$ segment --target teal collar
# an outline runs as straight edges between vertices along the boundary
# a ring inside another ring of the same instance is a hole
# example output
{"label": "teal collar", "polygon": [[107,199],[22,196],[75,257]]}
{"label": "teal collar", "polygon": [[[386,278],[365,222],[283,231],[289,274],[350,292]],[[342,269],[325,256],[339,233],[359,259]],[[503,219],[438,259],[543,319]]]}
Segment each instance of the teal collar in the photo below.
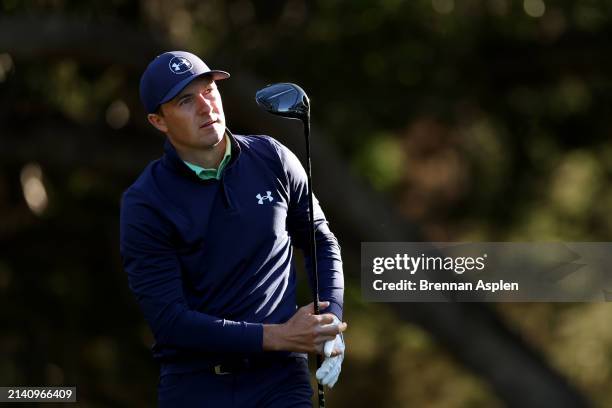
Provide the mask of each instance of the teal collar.
{"label": "teal collar", "polygon": [[184,162],[200,179],[205,180],[214,179],[219,180],[223,171],[231,158],[231,141],[228,135],[226,133],[225,137],[226,143],[226,149],[222,160],[217,169],[210,169],[204,168],[195,164],[185,161]]}

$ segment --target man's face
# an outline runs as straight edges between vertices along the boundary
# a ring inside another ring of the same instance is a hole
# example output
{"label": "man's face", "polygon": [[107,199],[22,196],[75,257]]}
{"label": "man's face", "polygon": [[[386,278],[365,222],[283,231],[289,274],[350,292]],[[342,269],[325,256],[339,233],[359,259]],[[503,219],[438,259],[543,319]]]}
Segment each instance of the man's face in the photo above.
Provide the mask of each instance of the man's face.
{"label": "man's face", "polygon": [[161,115],[149,114],[149,120],[156,128],[165,133],[169,139],[179,152],[191,152],[204,149],[211,149],[222,140],[225,130],[225,119],[220,94],[214,81],[206,76],[194,80],[170,101],[161,105]]}

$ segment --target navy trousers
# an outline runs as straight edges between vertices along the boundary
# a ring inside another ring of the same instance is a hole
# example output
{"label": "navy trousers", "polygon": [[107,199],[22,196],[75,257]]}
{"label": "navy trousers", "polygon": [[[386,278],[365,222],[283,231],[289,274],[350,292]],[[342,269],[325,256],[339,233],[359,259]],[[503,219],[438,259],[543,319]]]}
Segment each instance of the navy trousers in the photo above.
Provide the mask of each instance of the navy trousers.
{"label": "navy trousers", "polygon": [[230,374],[219,375],[209,370],[189,373],[173,374],[166,374],[160,378],[158,390],[158,400],[160,408],[198,408],[203,407],[244,408],[282,408],[297,407],[301,408],[312,407],[311,397],[313,392],[310,382],[310,375],[306,358],[297,357],[288,357],[280,361],[276,361],[263,368],[252,369]]}

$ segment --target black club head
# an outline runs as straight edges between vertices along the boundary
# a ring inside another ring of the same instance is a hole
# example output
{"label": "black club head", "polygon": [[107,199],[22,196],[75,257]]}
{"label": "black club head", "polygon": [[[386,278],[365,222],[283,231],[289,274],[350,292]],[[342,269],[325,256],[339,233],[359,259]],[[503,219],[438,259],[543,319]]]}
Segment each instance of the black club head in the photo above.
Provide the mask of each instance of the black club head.
{"label": "black club head", "polygon": [[307,121],[309,114],[309,99],[303,89],[296,84],[288,83],[278,83],[267,86],[256,93],[256,101],[259,106],[268,112],[279,116]]}

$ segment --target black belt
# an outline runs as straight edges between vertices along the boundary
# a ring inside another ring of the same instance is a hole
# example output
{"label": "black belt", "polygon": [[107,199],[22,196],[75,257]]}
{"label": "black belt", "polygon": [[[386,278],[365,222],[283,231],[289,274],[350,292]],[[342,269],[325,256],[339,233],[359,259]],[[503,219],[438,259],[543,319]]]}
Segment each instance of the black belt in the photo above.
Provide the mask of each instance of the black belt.
{"label": "black belt", "polygon": [[225,375],[236,374],[268,368],[275,366],[279,366],[287,364],[289,362],[302,357],[288,356],[264,359],[262,358],[246,358],[234,360],[229,362],[225,362],[215,365],[210,368],[210,371],[216,375]]}

